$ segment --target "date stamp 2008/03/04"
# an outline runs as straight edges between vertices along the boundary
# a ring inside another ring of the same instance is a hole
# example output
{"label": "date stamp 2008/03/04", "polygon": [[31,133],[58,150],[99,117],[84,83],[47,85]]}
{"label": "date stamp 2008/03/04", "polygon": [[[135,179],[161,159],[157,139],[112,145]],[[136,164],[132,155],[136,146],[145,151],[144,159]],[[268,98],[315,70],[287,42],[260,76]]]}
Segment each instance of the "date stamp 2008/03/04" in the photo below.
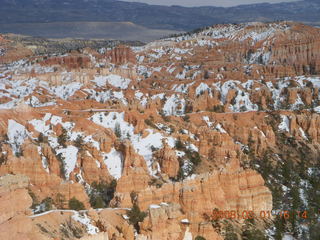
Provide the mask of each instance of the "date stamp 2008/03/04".
{"label": "date stamp 2008/03/04", "polygon": [[307,210],[297,211],[278,210],[266,211],[261,211],[257,212],[250,210],[237,211],[231,210],[226,210],[226,211],[214,209],[211,214],[206,216],[208,218],[211,220],[232,219],[244,219],[242,220],[251,219],[265,219],[279,217],[285,219],[290,219],[294,217],[298,218],[307,219],[309,218],[309,213]]}

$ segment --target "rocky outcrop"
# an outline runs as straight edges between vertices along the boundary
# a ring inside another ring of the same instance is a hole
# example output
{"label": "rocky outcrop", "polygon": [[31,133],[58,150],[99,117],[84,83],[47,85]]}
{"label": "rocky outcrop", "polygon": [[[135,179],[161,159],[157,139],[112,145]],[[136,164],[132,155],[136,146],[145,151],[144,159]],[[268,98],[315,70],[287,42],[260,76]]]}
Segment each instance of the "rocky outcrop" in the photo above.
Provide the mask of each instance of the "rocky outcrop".
{"label": "rocky outcrop", "polygon": [[[0,67],[0,175],[23,174],[29,178],[28,190],[36,196],[39,203],[46,198],[52,198],[56,208],[68,208],[68,201],[74,197],[83,203],[86,209],[90,209],[89,194],[102,194],[99,189],[92,190],[94,181],[104,186],[113,181],[107,189],[114,197],[109,206],[129,208],[135,203],[148,215],[140,225],[141,232],[137,239],[183,240],[203,236],[209,239],[220,239],[220,235],[205,218],[213,209],[256,212],[272,210],[272,196],[260,174],[250,169],[258,165],[262,175],[268,178],[268,165],[259,166],[270,158],[270,166],[282,166],[286,159],[292,159],[299,163],[306,155],[310,161],[317,160],[320,152],[319,83],[319,56],[319,29],[287,22],[260,24],[218,25],[193,34],[158,41],[134,50],[125,46],[119,46],[101,54],[88,49],[63,55],[29,57],[23,46],[15,46],[12,42],[0,39],[0,62],[26,57],[24,61]],[[135,238],[133,227],[128,223],[125,209],[108,209],[96,211],[81,212],[83,218],[87,215],[94,226],[100,226],[100,232],[90,237],[80,223],[71,222],[83,232],[79,239],[97,239],[102,238],[127,240]],[[74,233],[66,223],[77,212],[56,210],[43,215],[32,217],[34,232],[42,231],[38,224],[48,231],[41,233],[43,238],[50,237],[63,238],[60,232]],[[22,228],[26,240],[29,236],[30,220],[23,226],[27,201],[11,211],[4,208],[3,223],[11,232],[14,221]],[[24,187],[5,190],[2,203],[6,206],[13,194],[26,199],[26,191]],[[114,195],[112,190],[115,178],[117,183]],[[107,205],[110,201],[102,198]],[[67,227],[60,231],[63,224]]]}
{"label": "rocky outcrop", "polygon": [[171,178],[175,178],[177,175],[179,171],[179,162],[175,151],[167,144],[166,140],[163,140],[163,148],[154,153],[154,157],[159,163],[161,170],[161,172],[165,174]]}
{"label": "rocky outcrop", "polygon": [[124,157],[122,174],[121,178],[117,182],[117,186],[116,191],[117,193],[111,204],[111,205],[115,206],[119,206],[119,203],[125,203],[126,206],[132,206],[132,201],[129,193],[141,191],[147,187],[151,178],[147,169],[146,163],[143,158],[136,153],[129,141],[125,141],[124,143],[120,144],[119,148],[123,154]]}
{"label": "rocky outcrop", "polygon": [[91,64],[90,58],[88,56],[74,55],[69,55],[71,56],[59,57],[53,57],[43,61],[39,63],[43,66],[62,66],[70,71],[71,69],[88,68]]}
{"label": "rocky outcrop", "polygon": [[[199,229],[195,226],[201,222],[206,222],[203,218],[204,214],[210,215],[214,209],[234,211],[240,212],[247,211],[254,211],[257,215],[262,211],[270,211],[272,208],[272,196],[270,190],[264,186],[264,180],[258,173],[252,170],[244,170],[240,168],[238,161],[233,160],[226,168],[223,172],[215,172],[200,175],[182,182],[170,183],[163,184],[161,188],[151,187],[143,189],[137,191],[138,195],[137,202],[142,210],[146,210],[150,208],[149,216],[142,225],[150,239],[155,239],[163,233],[167,238],[162,239],[180,239],[175,237],[180,236],[183,231],[176,227],[174,231],[167,232],[168,228],[166,224],[173,224],[174,220],[167,216],[169,210],[164,207],[159,210],[160,206],[154,206],[154,204],[169,203],[177,204],[181,206],[181,211],[185,213],[185,217],[192,223],[191,232],[196,233]],[[132,206],[130,201],[124,199],[129,199],[130,192],[119,192],[126,189],[117,189],[118,193],[119,206],[126,207]],[[179,218],[182,214],[176,209],[172,214]],[[160,230],[155,231],[149,230],[153,227]],[[217,238],[212,239],[219,239],[218,235],[214,234]],[[128,180],[127,185],[130,185]]]}
{"label": "rocky outcrop", "polygon": [[27,188],[29,184],[29,179],[22,175],[5,175],[0,177],[0,209],[1,213],[0,220],[0,238],[3,239],[31,240],[32,232],[32,225],[31,220],[27,216],[31,214],[29,208],[32,204],[32,200],[28,193]]}
{"label": "rocky outcrop", "polygon": [[162,202],[173,202],[181,204],[183,211],[192,213],[191,218],[198,220],[205,213],[210,213],[215,208],[227,210],[239,210],[240,212],[244,210],[252,210],[258,212],[261,210],[272,210],[272,197],[270,192],[267,187],[264,186],[264,180],[257,172],[250,170],[240,170],[238,163],[232,162],[227,171],[221,173],[215,172],[210,174],[206,174],[198,176],[193,179],[187,180],[181,183],[171,183],[165,184],[159,189],[149,188],[139,192],[138,198],[138,202],[142,209],[147,209],[149,205],[154,203],[158,204]]}
{"label": "rocky outcrop", "polygon": [[136,62],[135,57],[130,47],[123,45],[119,45],[110,51],[106,53],[106,57],[109,58],[110,58],[111,62],[117,65],[119,65],[129,63],[134,63]]}
{"label": "rocky outcrop", "polygon": [[33,186],[30,187],[40,201],[41,200],[47,197],[52,197],[50,198],[55,199],[57,194],[62,194],[65,198],[64,207],[68,207],[68,202],[71,198],[76,197],[80,201],[84,203],[86,207],[89,207],[89,200],[84,188],[81,184],[77,183],[65,182],[60,178],[60,172],[59,175],[54,174],[48,174],[45,170],[42,165],[41,159],[35,146],[31,144],[25,144],[23,150],[24,156],[19,158],[14,156],[8,157],[9,160],[3,165],[0,166],[0,174],[12,173],[15,174],[21,174],[29,177],[30,181]]}
{"label": "rocky outcrop", "polygon": [[156,239],[163,240],[184,240],[186,235],[191,235],[193,240],[197,236],[202,236],[207,239],[214,240],[221,240],[222,238],[217,234],[209,223],[193,223],[189,221],[183,213],[180,205],[175,203],[162,203],[158,205],[151,205],[147,211],[148,215],[140,225],[141,233],[139,234],[137,239],[156,240]]}

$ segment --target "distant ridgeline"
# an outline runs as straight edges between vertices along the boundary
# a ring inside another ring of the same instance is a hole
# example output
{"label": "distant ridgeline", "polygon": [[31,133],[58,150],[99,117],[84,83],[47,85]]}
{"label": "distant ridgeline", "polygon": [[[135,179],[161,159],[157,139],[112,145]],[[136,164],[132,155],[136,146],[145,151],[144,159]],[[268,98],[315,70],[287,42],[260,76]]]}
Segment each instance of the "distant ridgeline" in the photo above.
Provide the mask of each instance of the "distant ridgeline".
{"label": "distant ridgeline", "polygon": [[[131,41],[109,40],[96,40],[74,39],[58,39],[56,40],[37,37],[24,36],[11,34],[9,34],[4,36],[6,39],[12,41],[13,45],[17,44],[21,44],[27,48],[32,49],[35,55],[52,54],[63,54],[67,53],[71,51],[77,51],[85,48],[89,48],[101,51],[103,51],[107,48],[112,48],[118,45],[123,44],[130,46],[140,46],[144,43],[137,41]],[[1,55],[1,48],[0,50],[0,57]]]}
{"label": "distant ridgeline", "polygon": [[[190,8],[177,6],[159,6],[133,2],[125,2],[114,0],[81,1],[75,0],[45,0],[41,1],[31,0],[27,1],[21,0],[12,1],[4,0],[0,0],[0,24],[27,23],[73,22],[131,22],[149,28],[158,29],[181,30],[186,31],[201,27],[219,23],[234,23],[256,21],[264,21],[289,20],[302,22],[313,25],[319,25],[320,21],[320,2],[317,0],[308,0],[293,2],[271,4],[265,3],[259,4],[243,5],[229,8],[213,7],[194,7]],[[0,26],[0,32],[3,31],[4,25]]]}

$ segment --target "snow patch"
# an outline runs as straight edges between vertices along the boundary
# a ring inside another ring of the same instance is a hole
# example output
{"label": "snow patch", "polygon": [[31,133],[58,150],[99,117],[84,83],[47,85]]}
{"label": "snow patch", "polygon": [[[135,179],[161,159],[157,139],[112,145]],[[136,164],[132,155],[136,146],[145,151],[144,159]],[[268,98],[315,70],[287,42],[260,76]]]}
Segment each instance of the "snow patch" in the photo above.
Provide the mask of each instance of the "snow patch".
{"label": "snow patch", "polygon": [[188,226],[185,232],[185,234],[183,240],[192,240],[193,239],[192,234],[189,229],[189,228]]}
{"label": "snow patch", "polygon": [[106,154],[103,154],[104,160],[105,165],[107,166],[109,172],[114,178],[118,179],[122,176],[123,164],[123,157],[121,153],[112,148],[110,152]]}
{"label": "snow patch", "polygon": [[181,223],[189,224],[191,222],[187,219],[183,219],[182,218]]}
{"label": "snow patch", "polygon": [[9,121],[8,119],[8,129],[7,134],[9,141],[10,144],[14,153],[18,153],[20,151],[20,147],[24,142],[25,138],[29,137],[28,136],[28,133],[24,126],[20,124],[15,121],[10,119]]}
{"label": "snow patch", "polygon": [[155,204],[151,204],[149,207],[149,208],[154,209],[159,209],[160,207],[160,206]]}
{"label": "snow patch", "polygon": [[281,115],[282,122],[280,123],[278,127],[279,131],[283,131],[290,132],[289,123],[290,125],[289,118],[287,116],[283,115]]}
{"label": "snow patch", "polygon": [[91,219],[84,213],[80,214],[79,212],[75,212],[73,216],[72,215],[72,219],[86,226],[87,232],[88,234],[92,235],[96,235],[99,231],[99,229],[93,225],[91,223]]}
{"label": "snow patch", "polygon": [[72,82],[74,83],[70,83],[70,84],[53,87],[50,89],[48,90],[50,91],[62,99],[66,100],[70,97],[73,96],[76,91],[80,90],[80,89],[82,86],[82,84],[77,82]]}
{"label": "snow patch", "polygon": [[70,174],[74,169],[76,165],[77,159],[78,148],[77,148],[73,146],[67,146],[67,148],[58,149],[56,150],[57,154],[61,154],[62,157],[64,162],[65,171],[65,175],[66,179],[69,179]]}
{"label": "snow patch", "polygon": [[111,85],[118,88],[123,89],[127,89],[129,84],[130,84],[131,80],[126,78],[124,78],[118,75],[110,74],[112,75],[109,75],[105,77],[106,81],[107,82]]}
{"label": "snow patch", "polygon": [[[93,122],[106,128],[111,128],[114,132],[117,128],[121,133],[121,139],[129,139],[135,150],[138,154],[144,157],[150,173],[152,174],[152,151],[151,147],[158,148],[162,148],[162,140],[163,138],[167,139],[168,144],[172,147],[175,145],[175,138],[166,137],[162,136],[162,134],[151,129],[146,129],[148,135],[144,138],[139,134],[135,134],[133,125],[129,124],[128,122],[124,121],[124,112],[120,113],[116,112],[111,112],[107,115],[101,113],[97,113],[92,116],[89,120],[93,121]],[[119,172],[117,172],[117,176],[119,176]],[[117,161],[119,162],[119,157]]]}
{"label": "snow patch", "polygon": [[201,83],[196,89],[196,96],[198,96],[205,92],[206,91],[208,91],[210,96],[212,95],[210,87],[206,84],[205,83]]}
{"label": "snow patch", "polygon": [[203,116],[202,118],[207,124],[209,128],[211,128],[213,124],[213,122],[211,122],[208,116]]}
{"label": "snow patch", "polygon": [[180,116],[184,114],[185,108],[185,101],[184,99],[180,99],[179,96],[174,94],[175,95],[173,95],[167,99],[163,107],[163,111],[166,116],[173,115]]}
{"label": "snow patch", "polygon": [[227,133],[223,127],[222,127],[220,123],[216,125],[215,129],[221,133],[225,133],[226,134]]}

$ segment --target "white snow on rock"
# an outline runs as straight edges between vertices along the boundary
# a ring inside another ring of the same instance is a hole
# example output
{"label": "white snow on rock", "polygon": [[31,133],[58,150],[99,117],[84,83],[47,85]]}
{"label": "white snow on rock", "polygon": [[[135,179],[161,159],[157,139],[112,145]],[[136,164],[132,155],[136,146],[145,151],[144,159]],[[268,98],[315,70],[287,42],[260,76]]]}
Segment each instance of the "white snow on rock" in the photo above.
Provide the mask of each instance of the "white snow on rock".
{"label": "white snow on rock", "polygon": [[211,122],[208,116],[203,116],[202,118],[207,124],[209,128],[211,128],[213,124],[213,122]]}
{"label": "white snow on rock", "polygon": [[291,106],[291,110],[295,110],[299,109],[299,108],[304,106],[304,104],[299,94],[298,93],[295,103]]}
{"label": "white snow on rock", "polygon": [[[320,77],[309,77],[304,80],[306,80],[312,83],[313,87],[316,88],[320,88]],[[306,78],[303,76],[299,77],[302,78]]]}
{"label": "white snow on rock", "polygon": [[309,184],[306,180],[301,180],[300,185],[301,183],[301,187],[299,189],[299,195],[304,205],[304,206],[308,206],[308,200],[306,196],[308,196],[306,190],[304,189],[307,189]]}
{"label": "white snow on rock", "polygon": [[93,82],[99,87],[104,87],[106,85],[107,81],[106,77],[104,76],[96,76],[92,82]]}
{"label": "white snow on rock", "polygon": [[99,142],[93,139],[93,136],[89,135],[90,136],[87,136],[83,139],[85,143],[89,143],[98,150],[100,150],[100,146]]}
{"label": "white snow on rock", "polygon": [[154,209],[159,209],[160,207],[160,206],[155,204],[151,204],[149,207],[149,208]]}
{"label": "white snow on rock", "polygon": [[0,105],[0,109],[11,109],[15,107],[17,103],[18,102],[14,100],[7,103],[1,104]]}
{"label": "white snow on rock", "polygon": [[158,99],[156,98],[163,99],[165,97],[165,93],[159,93],[161,94],[157,94],[151,97],[152,100]]}
{"label": "white snow on rock", "polygon": [[166,125],[161,123],[156,123],[155,125],[158,129],[163,131],[170,135],[171,133],[172,135],[172,129]]}
{"label": "white snow on rock", "polygon": [[184,84],[178,84],[180,85],[175,84],[172,88],[173,91],[181,93],[187,93],[190,86],[191,86],[196,82],[190,82],[192,83]]}
{"label": "white snow on rock", "polygon": [[221,101],[224,103],[226,103],[226,98],[228,93],[230,89],[235,89],[239,88],[236,86],[241,84],[241,82],[240,81],[236,81],[230,80],[225,82],[221,85],[221,82],[219,82],[212,85],[218,90],[219,90],[221,94]]}
{"label": "white snow on rock", "polygon": [[96,91],[92,89],[84,89],[84,91],[90,94],[90,99],[93,99],[99,102],[103,103],[111,99],[112,100],[120,100],[125,106],[127,103],[126,99],[124,96],[122,91],[117,92],[117,91],[106,90],[102,91]]}
{"label": "white snow on rock", "polygon": [[59,146],[57,139],[57,137],[53,136],[54,132],[51,130],[50,129],[50,125],[53,121],[55,124],[54,124],[55,126],[58,122],[62,122],[62,118],[61,117],[53,116],[51,120],[49,125],[46,125],[46,121],[50,120],[50,119],[52,115],[48,113],[42,118],[44,119],[40,120],[34,119],[28,122],[31,124],[32,124],[36,131],[43,134],[43,135],[48,137],[48,142],[51,147],[55,149],[56,148]]}
{"label": "white snow on rock", "polygon": [[181,223],[184,223],[187,224],[191,222],[187,219],[183,219],[182,218]]}
{"label": "white snow on rock", "polygon": [[235,99],[235,102],[231,107],[234,112],[254,111],[256,111],[258,110],[258,106],[255,104],[254,104],[251,102],[249,93],[239,90],[238,89],[238,93]]}
{"label": "white snow on rock", "polygon": [[[152,173],[152,152],[151,147],[158,148],[162,148],[162,139],[166,138],[169,145],[173,147],[175,143],[175,139],[168,137],[164,137],[160,132],[156,132],[151,129],[145,129],[150,133],[144,138],[139,134],[135,134],[133,125],[130,124],[124,120],[124,112],[120,113],[116,112],[110,112],[107,116],[103,113],[97,113],[88,119],[95,123],[106,128],[109,128],[115,131],[116,127],[120,130],[121,134],[121,139],[128,139],[131,143],[138,154],[144,157],[150,173]],[[115,176],[119,176],[119,172],[115,172]],[[113,170],[116,168],[112,168]]]}
{"label": "white snow on rock", "polygon": [[239,41],[250,40],[256,42],[265,40],[270,39],[274,37],[276,32],[279,31],[285,32],[286,30],[290,28],[287,24],[269,23],[267,27],[261,27],[249,28],[247,27],[257,23],[249,23],[245,24],[240,24],[236,25],[232,24],[224,25],[218,25],[190,35],[185,35],[173,38],[165,39],[168,40],[179,42],[192,39],[197,39],[197,45],[202,46],[212,46],[218,44],[212,40],[219,39],[227,39],[235,41]]}
{"label": "white snow on rock", "polygon": [[92,89],[83,89],[83,91],[89,94],[91,100],[92,99],[93,99],[98,102],[103,103],[107,101],[113,97],[112,91],[108,90],[102,91],[96,91]]}
{"label": "white snow on rock", "polygon": [[123,101],[121,102],[125,105],[127,105],[127,102],[125,97],[122,91],[117,92],[115,91],[111,92],[113,93],[113,97],[121,101]]}
{"label": "white snow on rock", "polygon": [[130,84],[131,80],[126,78],[124,78],[118,75],[112,74],[111,74],[107,76],[98,76],[92,81],[95,82],[98,87],[102,87],[106,85],[106,83],[108,83],[113,86],[122,89],[127,89],[129,84]]}
{"label": "white snow on rock", "polygon": [[282,239],[283,240],[295,240],[295,239],[291,234],[287,233],[285,233]]}
{"label": "white snow on rock", "polygon": [[148,168],[149,166],[149,171],[152,172],[151,168],[152,162],[152,154],[151,146],[155,147],[156,148],[161,148],[162,146],[162,141],[161,141],[163,137],[161,133],[157,132],[156,133],[152,130],[149,129],[145,130],[149,132],[149,133],[147,137],[143,138],[140,136],[136,136],[136,134],[132,140],[132,143],[138,154],[143,156],[146,161]]}
{"label": "white snow on rock", "polygon": [[216,125],[215,129],[221,133],[227,133],[223,127],[222,127],[220,123]]}
{"label": "white snow on rock", "polygon": [[188,160],[184,160],[182,167],[181,167],[183,171],[183,175],[186,177],[192,172],[193,168],[193,163]]}
{"label": "white snow on rock", "polygon": [[121,152],[116,151],[113,147],[110,152],[106,154],[105,153],[103,154],[104,158],[104,162],[107,167],[109,172],[114,178],[118,179],[122,176],[123,164],[123,157],[121,153]]}
{"label": "white snow on rock", "polygon": [[180,116],[184,114],[185,106],[185,101],[184,99],[180,99],[178,95],[175,94],[173,95],[167,99],[163,107],[163,111],[166,116],[173,115]]}
{"label": "white snow on rock", "polygon": [[45,133],[49,131],[49,125],[46,125],[46,124],[44,120],[40,120],[34,119],[28,122],[33,125],[34,129],[40,133]]}
{"label": "white snow on rock", "polygon": [[106,128],[110,128],[113,130],[115,130],[116,125],[119,125],[122,137],[124,137],[128,134],[127,133],[131,134],[133,131],[133,126],[128,123],[124,121],[124,112],[120,113],[116,112],[111,112],[107,115],[103,113],[97,113],[92,116],[89,120],[93,121],[93,122]]}
{"label": "white snow on rock", "polygon": [[141,98],[142,98],[144,94],[142,92],[138,91],[136,91],[135,94],[135,98],[139,100],[141,100]]}
{"label": "white snow on rock", "polygon": [[[1,108],[11,108],[15,106],[19,100],[24,100],[25,97],[29,96],[29,99],[27,103],[34,107],[46,106],[55,104],[55,101],[51,101],[43,103],[40,103],[39,99],[34,96],[30,96],[35,91],[41,89],[46,89],[49,93],[53,94],[62,99],[66,100],[82,87],[82,84],[77,82],[72,82],[72,73],[61,73],[62,77],[62,84],[58,86],[49,86],[48,82],[40,81],[37,79],[31,78],[33,79],[13,81],[6,79],[0,79],[0,88],[6,90],[5,93],[0,93],[0,97],[3,96],[14,98],[11,102],[9,102],[4,105],[0,105]],[[44,69],[38,72],[46,72],[50,71],[50,69]],[[17,71],[23,71],[23,68],[20,66]],[[2,85],[7,87],[3,88]],[[27,71],[31,71],[30,69]]]}
{"label": "white snow on rock", "polygon": [[[94,140],[92,136],[91,135],[85,136],[83,132],[73,132],[72,129],[74,128],[75,124],[71,122],[64,122],[62,121],[62,117],[53,115],[49,113],[47,113],[43,118],[42,120],[34,119],[28,122],[33,125],[34,129],[40,133],[44,134],[43,135],[48,137],[48,141],[51,147],[55,149],[59,147],[58,140],[57,142],[57,137],[54,136],[55,132],[51,130],[50,124],[55,125],[60,124],[64,127],[63,128],[67,130],[67,133],[69,140],[74,141],[80,136],[82,137],[84,142],[90,144],[98,150],[100,150],[100,146],[98,142]],[[47,126],[46,122],[48,121],[50,122]]]}
{"label": "white snow on rock", "polygon": [[145,77],[143,78],[148,78],[152,75],[152,71],[149,70],[146,66],[140,65],[137,67],[137,72],[139,75]]}
{"label": "white snow on rock", "polygon": [[9,121],[8,119],[8,129],[7,134],[9,141],[14,153],[15,153],[19,152],[20,148],[20,147],[24,142],[25,138],[29,137],[28,136],[28,133],[24,126],[20,124],[15,121],[10,119]]}
{"label": "white snow on rock", "polygon": [[62,117],[58,116],[52,116],[51,121],[50,120],[51,124],[56,125],[60,123],[62,123]]}
{"label": "white snow on rock", "polygon": [[64,160],[65,171],[65,175],[66,179],[69,179],[70,174],[74,169],[76,165],[77,159],[78,148],[77,148],[74,146],[67,146],[67,148],[58,149],[56,150],[57,154],[62,154],[63,162]]}
{"label": "white snow on rock", "polygon": [[40,101],[37,97],[33,96],[30,97],[32,98],[29,98],[26,102],[25,100],[25,104],[27,104],[32,107],[42,107],[55,105],[55,102],[54,101],[50,102],[42,103]]}
{"label": "white snow on rock", "polygon": [[169,204],[165,202],[161,202],[160,204],[161,206],[165,206],[168,207],[169,205]]}
{"label": "white snow on rock", "polygon": [[185,152],[176,150],[175,153],[176,151],[176,156],[181,157],[185,156]]}
{"label": "white snow on rock", "polygon": [[290,122],[288,117],[284,115],[281,115],[282,122],[279,124],[278,129],[281,131],[291,132],[290,131],[289,125],[290,127]]}
{"label": "white snow on rock", "polygon": [[141,63],[144,61],[145,57],[146,56],[137,56],[137,60],[140,64]]}
{"label": "white snow on rock", "polygon": [[187,149],[192,151],[197,152],[199,151],[198,147],[197,147],[193,144],[189,144],[187,147]]}
{"label": "white snow on rock", "polygon": [[174,48],[174,52],[178,54],[184,54],[188,53],[191,49],[184,49],[178,48]]}
{"label": "white snow on rock", "polygon": [[188,226],[185,232],[185,234],[183,240],[192,240],[193,239],[192,234],[189,229],[189,228]]}
{"label": "white snow on rock", "polygon": [[93,235],[97,234],[99,231],[100,230],[91,223],[91,219],[85,214],[87,213],[82,213],[80,214],[79,212],[75,212],[73,216],[72,215],[72,219],[86,226],[87,232],[88,234]]}
{"label": "white snow on rock", "polygon": [[43,116],[43,121],[47,121],[51,118],[52,114],[50,113],[46,113],[44,117]]}
{"label": "white snow on rock", "polygon": [[196,96],[199,96],[200,95],[206,91],[208,91],[210,96],[212,95],[210,87],[205,83],[201,83],[196,89]]}
{"label": "white snow on rock", "polygon": [[171,75],[176,69],[176,67],[170,68],[169,66],[167,69],[167,73],[168,71]]}
{"label": "white snow on rock", "polygon": [[248,59],[248,63],[251,64],[267,64],[269,61],[271,54],[271,52],[265,52],[261,49],[258,49],[257,52],[253,53],[250,55],[250,59]]}
{"label": "white snow on rock", "polygon": [[180,79],[185,79],[186,77],[186,69],[182,70],[184,71],[178,73],[175,77],[175,78]]}
{"label": "white snow on rock", "polygon": [[300,127],[299,126],[299,130],[302,137],[306,140],[308,140],[308,138],[305,133],[303,129]]}
{"label": "white snow on rock", "polygon": [[148,98],[144,97],[140,102],[141,106],[146,107],[148,102]]}
{"label": "white snow on rock", "polygon": [[41,156],[42,164],[43,167],[47,173],[51,172],[49,170],[49,166],[47,158],[44,156],[41,150],[41,147],[39,146],[37,147],[39,155]]}
{"label": "white snow on rock", "polygon": [[154,59],[158,59],[162,57],[165,53],[165,52],[162,47],[160,48],[155,48],[151,50],[155,53],[152,53],[148,55],[148,56]]}
{"label": "white snow on rock", "polygon": [[314,109],[315,112],[320,113],[320,106],[316,107]]}
{"label": "white snow on rock", "polygon": [[66,100],[70,97],[74,95],[75,92],[79,90],[82,86],[82,84],[77,82],[75,82],[65,85],[57,86],[50,89],[52,93],[53,93],[57,96],[65,100]]}

